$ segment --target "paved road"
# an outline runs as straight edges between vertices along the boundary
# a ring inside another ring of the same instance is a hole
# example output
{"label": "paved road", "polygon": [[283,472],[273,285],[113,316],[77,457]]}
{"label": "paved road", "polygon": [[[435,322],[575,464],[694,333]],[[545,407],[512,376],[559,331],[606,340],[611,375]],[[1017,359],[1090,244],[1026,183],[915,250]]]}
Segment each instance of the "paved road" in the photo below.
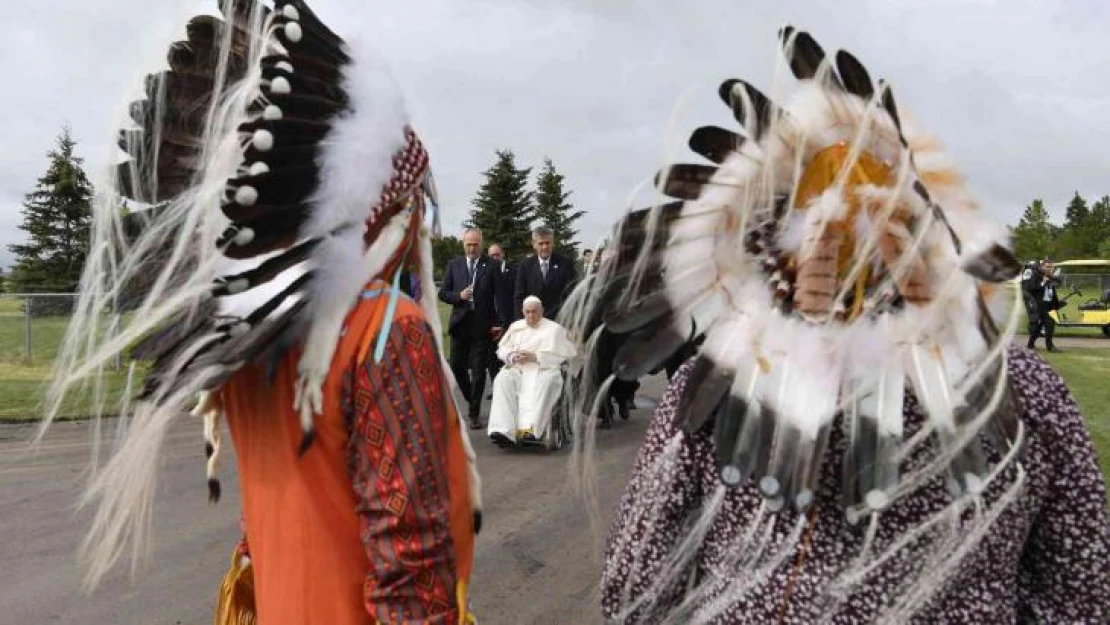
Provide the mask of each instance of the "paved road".
{"label": "paved road", "polygon": [[[89,515],[73,510],[88,456],[88,423],[57,424],[36,455],[19,455],[31,431],[27,426],[0,425],[0,623],[72,623],[84,625],[204,625],[211,622],[211,605],[238,534],[238,487],[231,458],[224,465],[225,499],[216,507],[207,505],[202,448],[198,424],[184,419],[173,427],[166,448],[156,504],[153,561],[130,582],[126,566],[107,579],[92,597],[80,595],[75,553]],[[598,622],[599,543],[595,543],[581,499],[565,486],[568,452],[503,451],[488,444],[482,432],[472,432],[485,485],[485,526],[477,544],[473,605],[484,624],[582,624]],[[599,434],[598,470],[604,529],[620,494],[650,415],[650,404],[663,393],[663,380],[646,380],[633,418]]]}
{"label": "paved road", "polygon": [[[1102,337],[1073,337],[1062,336],[1058,337],[1054,337],[1054,344],[1061,349],[1110,349],[1110,340]],[[1028,335],[1019,335],[1014,338],[1014,342],[1023,345],[1027,342]],[[1044,346],[1044,340],[1043,337],[1037,340],[1036,344],[1037,348],[1043,350]]]}

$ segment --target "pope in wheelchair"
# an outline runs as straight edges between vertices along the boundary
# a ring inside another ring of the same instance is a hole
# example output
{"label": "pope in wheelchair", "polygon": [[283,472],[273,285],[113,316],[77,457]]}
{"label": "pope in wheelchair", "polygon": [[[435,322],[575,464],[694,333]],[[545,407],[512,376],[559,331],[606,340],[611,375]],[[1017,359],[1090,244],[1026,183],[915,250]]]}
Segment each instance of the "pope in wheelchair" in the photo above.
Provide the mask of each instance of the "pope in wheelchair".
{"label": "pope in wheelchair", "polygon": [[539,298],[532,296],[523,301],[524,318],[511,324],[498,343],[497,355],[505,364],[494,381],[492,406],[489,419],[488,434],[492,442],[503,447],[512,447],[521,444],[534,444],[558,438],[560,425],[553,418],[564,386],[564,369],[578,352],[561,325],[543,317],[543,304]]}

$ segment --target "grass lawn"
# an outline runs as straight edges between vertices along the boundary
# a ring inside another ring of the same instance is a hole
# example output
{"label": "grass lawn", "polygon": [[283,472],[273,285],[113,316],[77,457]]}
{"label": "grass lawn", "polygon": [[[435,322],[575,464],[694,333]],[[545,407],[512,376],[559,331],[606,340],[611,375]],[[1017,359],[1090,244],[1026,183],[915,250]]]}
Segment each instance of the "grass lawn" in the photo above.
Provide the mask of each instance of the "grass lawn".
{"label": "grass lawn", "polygon": [[1110,478],[1110,349],[1077,349],[1055,353],[1039,352],[1063,377],[1083,412],[1097,452],[1104,476]]}

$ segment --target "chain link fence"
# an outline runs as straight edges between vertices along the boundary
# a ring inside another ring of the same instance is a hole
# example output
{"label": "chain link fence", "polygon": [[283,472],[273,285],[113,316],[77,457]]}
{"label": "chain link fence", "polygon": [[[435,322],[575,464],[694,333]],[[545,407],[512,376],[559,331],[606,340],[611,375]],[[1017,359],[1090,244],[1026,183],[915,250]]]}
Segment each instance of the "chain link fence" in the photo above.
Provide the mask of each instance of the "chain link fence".
{"label": "chain link fence", "polygon": [[[0,297],[0,364],[40,367],[50,367],[56,358],[76,304],[76,295],[71,293],[2,293]],[[117,359],[116,366],[121,366]]]}

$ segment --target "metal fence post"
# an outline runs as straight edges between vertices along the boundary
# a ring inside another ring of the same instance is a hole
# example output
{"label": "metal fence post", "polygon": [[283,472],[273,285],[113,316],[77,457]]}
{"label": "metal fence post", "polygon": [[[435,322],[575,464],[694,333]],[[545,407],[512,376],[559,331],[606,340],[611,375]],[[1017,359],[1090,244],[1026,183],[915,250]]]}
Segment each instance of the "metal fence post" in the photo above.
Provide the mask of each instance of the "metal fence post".
{"label": "metal fence post", "polygon": [[32,333],[31,308],[33,304],[33,297],[29,296],[25,299],[24,311],[25,321],[25,359],[29,365],[32,359]]}

